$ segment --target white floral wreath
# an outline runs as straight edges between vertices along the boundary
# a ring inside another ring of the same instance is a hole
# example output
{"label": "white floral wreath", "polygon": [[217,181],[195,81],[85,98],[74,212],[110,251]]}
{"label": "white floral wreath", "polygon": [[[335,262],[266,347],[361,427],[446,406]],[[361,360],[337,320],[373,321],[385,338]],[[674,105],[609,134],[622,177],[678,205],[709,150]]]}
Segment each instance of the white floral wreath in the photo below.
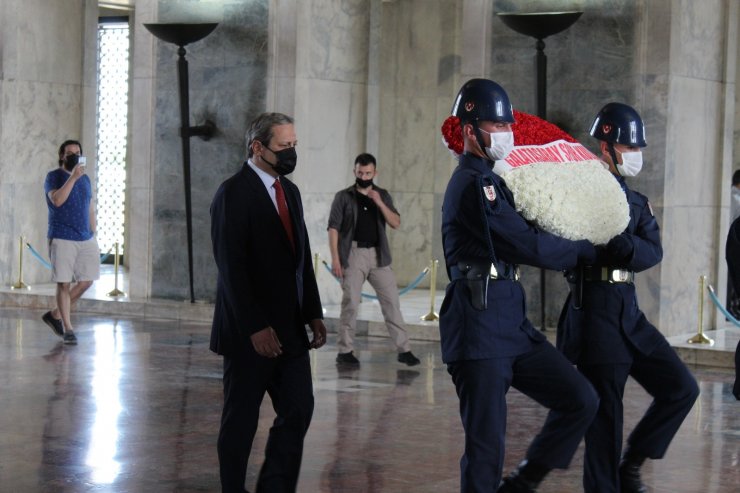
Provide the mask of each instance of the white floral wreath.
{"label": "white floral wreath", "polygon": [[[596,244],[605,244],[613,237],[623,232],[629,223],[629,206],[624,192],[618,182],[598,158],[557,127],[532,115],[514,112],[518,123],[513,125],[516,147],[506,160],[496,162],[493,170],[503,177],[513,194],[517,210],[528,220],[544,230],[571,240],[587,239]],[[462,154],[462,138],[458,119],[450,116],[443,125],[442,130],[444,142],[453,154]],[[551,141],[549,136],[560,139]],[[518,127],[520,120],[525,123]]]}

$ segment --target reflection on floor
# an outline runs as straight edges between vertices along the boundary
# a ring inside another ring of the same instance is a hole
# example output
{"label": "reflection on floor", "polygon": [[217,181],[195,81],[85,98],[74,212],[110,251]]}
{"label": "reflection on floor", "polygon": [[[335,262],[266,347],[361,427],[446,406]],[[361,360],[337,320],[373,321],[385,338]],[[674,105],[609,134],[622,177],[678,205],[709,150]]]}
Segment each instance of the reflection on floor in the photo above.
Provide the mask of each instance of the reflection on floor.
{"label": "reflection on floor", "polygon": [[[40,319],[42,311],[25,308],[0,308],[0,492],[210,492],[219,490],[215,444],[221,408],[221,360],[207,350],[208,324],[155,318],[81,314],[77,317],[79,346],[65,348]],[[359,370],[339,370],[334,363],[336,348],[332,345],[311,354],[317,407],[308,435],[299,487],[299,492],[459,492],[459,462],[463,441],[454,388],[440,359],[438,342],[415,342],[412,349],[422,360],[422,365],[411,369],[397,363],[386,338],[359,337]],[[655,493],[737,492],[740,481],[740,404],[730,394],[733,375],[728,369],[694,369],[703,391],[664,460],[646,464],[643,477]],[[545,416],[544,410],[514,390],[510,393],[506,469],[516,466]],[[570,470],[552,473],[540,492],[581,492],[579,469],[582,463],[580,451]],[[273,414],[267,398],[249,469],[247,486],[252,490]],[[626,425],[629,430],[649,403],[646,394],[631,380],[626,391]]]}

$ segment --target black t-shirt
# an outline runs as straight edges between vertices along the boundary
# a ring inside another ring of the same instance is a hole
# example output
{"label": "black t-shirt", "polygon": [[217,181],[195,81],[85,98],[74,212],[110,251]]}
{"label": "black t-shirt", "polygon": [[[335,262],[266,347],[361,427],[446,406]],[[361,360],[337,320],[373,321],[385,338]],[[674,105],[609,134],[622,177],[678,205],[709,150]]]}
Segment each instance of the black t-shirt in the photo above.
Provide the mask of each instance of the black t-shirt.
{"label": "black t-shirt", "polygon": [[375,203],[370,198],[363,194],[356,191],[355,195],[358,207],[358,213],[354,236],[353,240],[359,242],[369,245],[377,246],[378,243],[377,220],[378,209]]}

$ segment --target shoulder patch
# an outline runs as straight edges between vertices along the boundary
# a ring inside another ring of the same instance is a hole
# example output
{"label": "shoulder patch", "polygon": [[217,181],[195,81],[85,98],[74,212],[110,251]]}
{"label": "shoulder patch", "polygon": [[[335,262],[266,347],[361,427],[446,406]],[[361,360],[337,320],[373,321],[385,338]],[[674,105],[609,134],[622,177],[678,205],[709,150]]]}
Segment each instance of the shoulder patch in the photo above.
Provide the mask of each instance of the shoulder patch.
{"label": "shoulder patch", "polygon": [[495,189],[493,185],[483,186],[483,191],[485,196],[489,201],[490,202],[494,202],[496,199],[496,194]]}
{"label": "shoulder patch", "polygon": [[647,205],[650,213],[654,218],[654,213],[650,202],[648,201],[647,200]]}

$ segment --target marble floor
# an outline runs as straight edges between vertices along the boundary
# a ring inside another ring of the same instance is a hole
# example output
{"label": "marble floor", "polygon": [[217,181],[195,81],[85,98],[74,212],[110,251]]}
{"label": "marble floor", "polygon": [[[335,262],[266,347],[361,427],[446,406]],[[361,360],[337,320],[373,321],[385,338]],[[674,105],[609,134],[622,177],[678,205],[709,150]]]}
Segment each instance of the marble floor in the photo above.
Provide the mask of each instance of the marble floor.
{"label": "marble floor", "polygon": [[[215,444],[222,401],[220,359],[207,350],[209,324],[144,316],[121,316],[86,313],[77,315],[79,346],[64,346],[40,320],[42,309],[3,307],[0,316],[0,492],[210,492],[219,490]],[[413,350],[423,362],[412,369],[397,363],[386,338],[367,336],[358,339],[359,370],[337,369],[333,342],[311,355],[316,402],[314,418],[308,434],[298,492],[328,492],[458,492],[458,462],[463,442],[454,388],[440,360],[438,342],[414,341]],[[694,368],[702,393],[664,460],[648,463],[643,474],[653,493],[740,492],[740,404],[729,393],[734,375],[727,369]],[[514,390],[510,392],[506,470],[515,466],[545,416],[544,410]],[[580,450],[570,470],[551,473],[540,492],[581,492],[579,469],[582,463]],[[247,487],[252,490],[273,414],[267,398],[249,468]],[[647,395],[631,381],[626,392],[626,426],[630,429],[648,404]]]}
{"label": "marble floor", "polygon": [[[207,351],[212,305],[108,296],[117,283],[110,266],[103,266],[102,277],[79,303],[77,320],[78,347],[63,346],[39,318],[53,299],[54,285],[37,283],[30,291],[0,287],[0,492],[219,492],[215,444],[222,402],[220,358]],[[397,363],[388,341],[377,301],[366,301],[361,304],[358,325],[358,355],[362,363],[359,370],[337,368],[333,334],[327,346],[312,353],[316,408],[306,445],[298,492],[402,493],[459,491],[459,462],[463,441],[454,388],[440,359],[437,322],[419,320],[432,311],[430,292],[416,289],[401,298],[402,311],[413,339],[411,348],[423,361],[419,367],[409,368]],[[716,341],[712,346],[685,343],[690,334],[671,337],[671,343],[691,366],[703,392],[664,460],[646,464],[643,473],[652,493],[740,492],[740,404],[732,396],[732,353],[740,334],[727,324],[706,333]],[[544,410],[514,390],[508,396],[509,410],[506,470],[515,467],[545,416]],[[539,491],[568,493],[580,491],[581,449],[569,470],[552,473]],[[267,398],[249,469],[247,487],[253,490],[273,412]],[[648,396],[630,380],[626,393],[626,424],[629,431],[649,403]],[[325,307],[329,331],[339,315],[339,306]],[[117,287],[127,292],[128,280],[124,270]],[[433,307],[440,309],[442,292],[437,291]]]}

